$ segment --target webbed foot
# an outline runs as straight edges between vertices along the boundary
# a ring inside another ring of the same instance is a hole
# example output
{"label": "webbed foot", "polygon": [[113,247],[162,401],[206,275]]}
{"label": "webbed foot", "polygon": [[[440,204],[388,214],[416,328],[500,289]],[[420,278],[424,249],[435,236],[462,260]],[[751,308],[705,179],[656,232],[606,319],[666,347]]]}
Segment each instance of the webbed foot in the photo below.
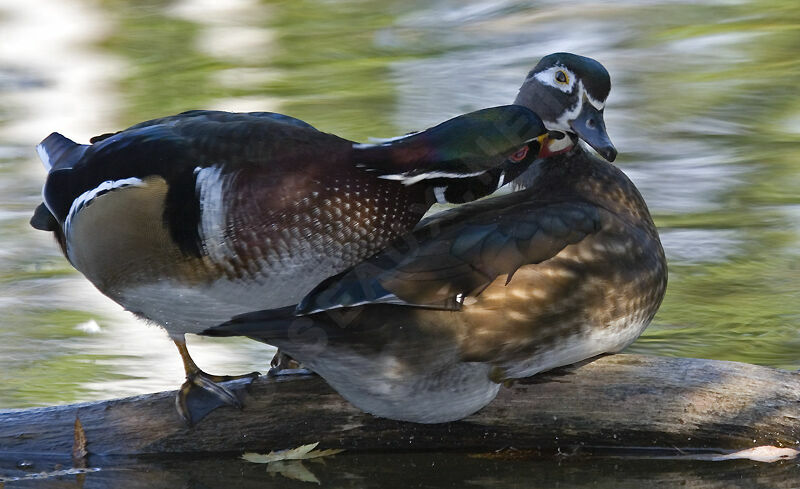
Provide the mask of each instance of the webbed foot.
{"label": "webbed foot", "polygon": [[[194,425],[215,409],[227,405],[240,409],[244,406],[238,394],[248,385],[260,375],[258,372],[235,376],[222,376],[210,375],[199,369],[195,371],[187,373],[187,379],[181,387],[176,397],[176,407],[179,414],[187,424]],[[239,385],[235,389],[222,385],[222,383],[241,379],[249,379],[249,381]]]}
{"label": "webbed foot", "polygon": [[[197,423],[216,408],[228,405],[241,409],[243,406],[237,392],[241,393],[242,389],[247,386],[261,374],[257,372],[235,376],[219,376],[206,373],[197,366],[189,354],[185,342],[173,339],[183,361],[186,374],[186,380],[178,392],[176,398],[176,409],[183,420],[191,426]],[[249,379],[249,381],[238,385],[235,389],[222,385],[222,383],[242,379]]]}

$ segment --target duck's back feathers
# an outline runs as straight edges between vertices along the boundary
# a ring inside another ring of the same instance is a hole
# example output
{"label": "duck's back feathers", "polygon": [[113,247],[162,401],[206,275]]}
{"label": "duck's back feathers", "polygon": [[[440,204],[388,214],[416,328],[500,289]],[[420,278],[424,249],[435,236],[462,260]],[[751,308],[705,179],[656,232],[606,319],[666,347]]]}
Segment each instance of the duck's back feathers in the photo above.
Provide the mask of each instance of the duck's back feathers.
{"label": "duck's back feathers", "polygon": [[127,129],[127,130],[156,125],[172,125],[191,121],[196,122],[231,123],[239,122],[270,121],[292,125],[309,129],[315,129],[311,124],[296,118],[283,114],[271,112],[232,112],[209,110],[191,110],[174,115],[150,120],[139,123]]}
{"label": "duck's back feathers", "polygon": [[[579,202],[545,203],[532,201],[507,204],[521,198],[514,194],[492,199],[491,205],[471,206],[474,215],[464,217],[464,212],[456,212],[432,221],[373,258],[321,283],[298,306],[297,313],[305,314],[323,310],[374,303],[386,303],[449,309],[458,308],[458,300],[467,295],[476,295],[499,276],[508,275],[509,281],[516,270],[524,265],[540,263],[554,256],[564,248],[599,230],[601,226],[601,211],[593,206]],[[495,207],[504,209],[502,215],[494,212]]]}
{"label": "duck's back feathers", "polygon": [[229,172],[245,167],[277,167],[276,171],[296,168],[314,157],[316,151],[325,151],[324,147],[337,146],[340,152],[347,151],[350,143],[335,136],[319,132],[309,125],[297,119],[273,113],[253,113],[237,114],[214,111],[192,111],[174,116],[143,122],[121,132],[101,136],[93,145],[79,145],[54,132],[39,145],[39,152],[50,171],[44,194],[47,206],[60,222],[64,222],[71,205],[79,196],[105,182],[159,175],[170,182],[175,179],[187,180],[195,168],[217,166]]}
{"label": "duck's back feathers", "polygon": [[[52,166],[43,193],[46,207],[68,237],[70,224],[79,212],[110,192],[119,197],[129,186],[146,186],[153,181],[164,182],[161,214],[146,217],[150,221],[161,220],[183,256],[196,259],[206,256],[235,276],[265,274],[264,260],[288,274],[303,256],[311,254],[336,265],[319,271],[330,276],[371,255],[416,223],[432,204],[437,189],[446,191],[449,180],[460,180],[465,175],[495,172],[522,143],[538,149],[537,137],[546,132],[541,122],[530,110],[517,105],[487,109],[458,117],[410,137],[377,146],[364,147],[331,134],[324,133],[297,119],[273,113],[232,113],[213,111],[194,111],[141,123],[117,133],[100,137],[93,145],[81,146],[55,134],[43,142],[44,154]],[[396,169],[402,167],[418,185],[406,185],[382,179],[357,166],[364,163]],[[492,173],[485,184],[462,199],[477,197],[495,189]],[[53,223],[40,215],[32,224],[48,228]],[[88,228],[97,232],[105,226],[99,221]],[[113,219],[102,213],[94,212],[94,219]],[[314,266],[309,260],[303,259],[302,266]]]}

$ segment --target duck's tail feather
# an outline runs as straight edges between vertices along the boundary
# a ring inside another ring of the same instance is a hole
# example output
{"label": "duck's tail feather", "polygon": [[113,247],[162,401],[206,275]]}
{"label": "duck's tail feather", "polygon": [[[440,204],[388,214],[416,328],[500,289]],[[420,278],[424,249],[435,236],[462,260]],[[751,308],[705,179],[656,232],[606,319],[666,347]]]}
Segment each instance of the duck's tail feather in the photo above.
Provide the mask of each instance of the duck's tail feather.
{"label": "duck's tail feather", "polygon": [[239,315],[220,325],[204,330],[200,335],[221,337],[230,336],[245,336],[264,341],[283,339],[287,337],[291,328],[295,321],[305,319],[295,316],[295,306],[288,306],[282,308],[256,311]]}
{"label": "duck's tail feather", "polygon": [[48,172],[62,169],[71,168],[75,163],[81,159],[86,150],[89,146],[76,143],[55,131],[42,141],[36,148],[38,154],[43,164]]}

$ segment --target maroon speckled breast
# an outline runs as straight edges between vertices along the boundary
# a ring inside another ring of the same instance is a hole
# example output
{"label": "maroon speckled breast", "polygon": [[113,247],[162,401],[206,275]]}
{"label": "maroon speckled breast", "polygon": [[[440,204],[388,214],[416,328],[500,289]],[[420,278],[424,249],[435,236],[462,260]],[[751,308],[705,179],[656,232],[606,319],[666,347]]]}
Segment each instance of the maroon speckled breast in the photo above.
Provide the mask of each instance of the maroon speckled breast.
{"label": "maroon speckled breast", "polygon": [[228,263],[241,274],[255,278],[271,269],[302,263],[304,268],[309,264],[320,263],[320,281],[327,277],[333,267],[337,273],[374,254],[400,235],[414,227],[431,205],[424,185],[406,186],[398,182],[379,179],[363,171],[342,166],[325,178],[310,171],[266,174],[258,171],[242,170],[235,175],[229,183],[226,233],[234,253]]}

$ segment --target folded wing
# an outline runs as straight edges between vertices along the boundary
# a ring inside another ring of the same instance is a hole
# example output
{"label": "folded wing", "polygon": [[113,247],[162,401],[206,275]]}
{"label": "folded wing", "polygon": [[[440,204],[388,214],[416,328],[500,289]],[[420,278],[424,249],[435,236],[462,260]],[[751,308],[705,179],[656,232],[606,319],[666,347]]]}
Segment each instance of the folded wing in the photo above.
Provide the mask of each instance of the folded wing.
{"label": "folded wing", "polygon": [[[499,276],[508,275],[509,281],[516,270],[524,265],[540,263],[552,257],[569,245],[578,242],[601,227],[601,212],[593,206],[572,202],[542,204],[530,201],[517,204],[499,214],[488,211],[463,219],[463,211],[432,221],[374,257],[320,284],[298,305],[297,314],[307,314],[324,310],[374,303],[385,303],[448,309],[457,309],[463,296],[476,295]],[[518,196],[512,195],[492,199],[512,200]]]}

